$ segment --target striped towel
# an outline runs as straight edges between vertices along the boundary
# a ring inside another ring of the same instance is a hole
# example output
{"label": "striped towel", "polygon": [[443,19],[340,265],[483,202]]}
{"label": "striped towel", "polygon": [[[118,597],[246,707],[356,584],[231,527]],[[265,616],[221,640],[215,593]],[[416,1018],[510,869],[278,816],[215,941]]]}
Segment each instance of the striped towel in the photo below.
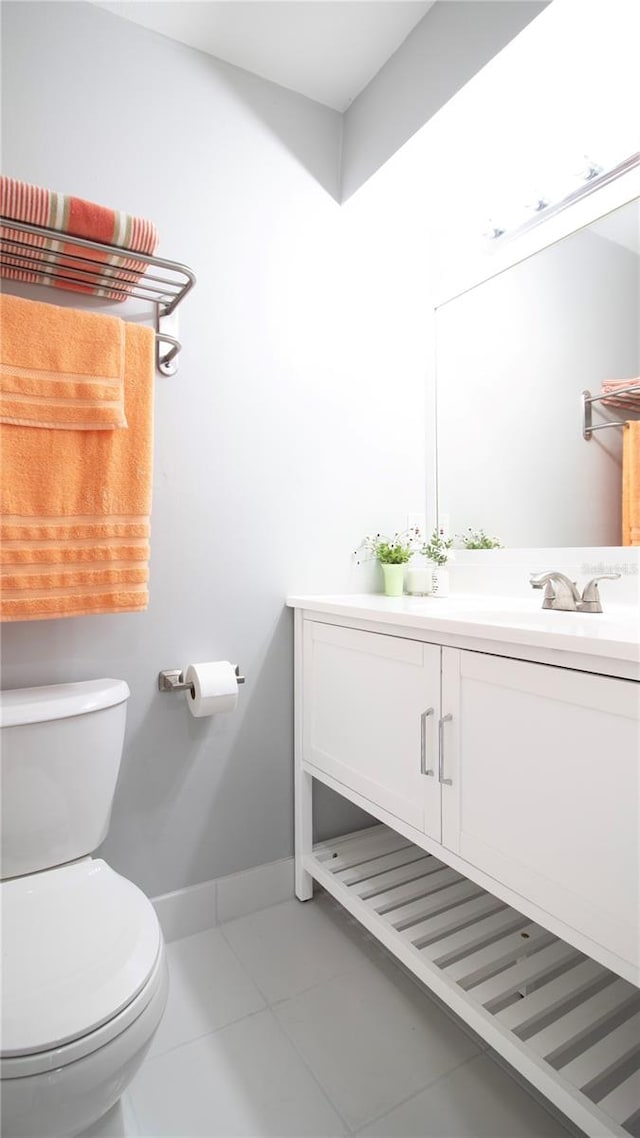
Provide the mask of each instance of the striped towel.
{"label": "striped towel", "polygon": [[[635,379],[603,381],[601,387],[601,394],[608,396],[602,400],[602,403],[608,406],[620,408],[640,413],[640,377]],[[638,389],[636,392],[628,392],[624,395],[616,395],[616,391],[629,387],[635,384]]]}
{"label": "striped towel", "polygon": [[124,322],[118,317],[63,308],[8,295],[0,295],[0,423],[41,428],[99,430],[127,427],[124,400]]}
{"label": "striped towel", "polygon": [[[73,291],[94,294],[116,300],[124,300],[145,272],[146,264],[136,259],[76,248],[64,241],[24,233],[3,225],[0,229],[2,241],[0,276],[27,282],[52,285]],[[0,213],[3,218],[10,218],[53,229],[62,235],[67,234],[148,254],[154,253],[158,243],[158,233],[151,222],[80,199],[24,183],[16,179],[2,176],[0,180]],[[110,267],[97,277],[95,267],[83,265],[79,257]],[[19,250],[13,241],[29,247]]]}
{"label": "striped towel", "polygon": [[153,393],[155,336],[151,328],[126,323],[124,388],[128,430],[39,430],[31,427],[0,425],[0,455],[2,461],[0,547],[0,620],[17,621],[145,610],[148,601],[149,515],[151,506]]}

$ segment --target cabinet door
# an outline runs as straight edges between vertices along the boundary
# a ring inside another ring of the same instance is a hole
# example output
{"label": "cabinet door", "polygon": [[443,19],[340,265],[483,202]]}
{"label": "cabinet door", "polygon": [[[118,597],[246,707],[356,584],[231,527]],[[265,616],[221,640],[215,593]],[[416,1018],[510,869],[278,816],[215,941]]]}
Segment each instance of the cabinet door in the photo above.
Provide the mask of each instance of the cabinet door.
{"label": "cabinet door", "polygon": [[440,790],[437,778],[437,728],[440,700],[440,648],[406,639],[360,631],[306,620],[303,653],[303,758],[402,820],[440,840]]}
{"label": "cabinet door", "polygon": [[443,652],[443,713],[453,717],[443,724],[444,774],[452,783],[443,785],[443,844],[626,961],[638,959],[639,894],[638,794],[639,684],[629,681],[446,648]]}

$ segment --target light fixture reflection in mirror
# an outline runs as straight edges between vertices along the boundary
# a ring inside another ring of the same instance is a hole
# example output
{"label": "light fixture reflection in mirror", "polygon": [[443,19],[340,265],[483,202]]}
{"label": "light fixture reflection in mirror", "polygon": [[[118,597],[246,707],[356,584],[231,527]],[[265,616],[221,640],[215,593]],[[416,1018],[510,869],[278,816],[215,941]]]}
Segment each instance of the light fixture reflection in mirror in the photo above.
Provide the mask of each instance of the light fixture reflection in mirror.
{"label": "light fixture reflection in mirror", "polygon": [[[599,394],[603,380],[633,380],[640,375],[640,204],[637,199],[440,306],[436,311],[437,466],[438,516],[448,516],[450,533],[463,534],[469,527],[497,534],[506,547],[619,546],[621,541],[621,427],[601,431],[587,443],[582,436],[581,393],[586,389]],[[619,409],[593,405],[594,422],[621,418]],[[625,410],[623,418],[640,418],[639,411]]]}

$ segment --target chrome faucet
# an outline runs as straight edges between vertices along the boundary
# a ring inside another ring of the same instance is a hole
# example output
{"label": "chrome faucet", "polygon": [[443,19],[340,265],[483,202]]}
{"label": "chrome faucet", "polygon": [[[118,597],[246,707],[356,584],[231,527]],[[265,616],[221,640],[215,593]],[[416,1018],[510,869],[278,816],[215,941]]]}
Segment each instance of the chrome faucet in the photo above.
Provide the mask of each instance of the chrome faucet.
{"label": "chrome faucet", "polygon": [[535,589],[545,588],[543,604],[543,609],[553,609],[563,611],[577,611],[581,598],[575,582],[573,582],[561,572],[551,571],[538,576],[531,575],[530,580],[531,587]]}
{"label": "chrome faucet", "polygon": [[602,579],[619,579],[620,573],[602,575],[591,580],[585,587],[581,596],[576,583],[572,581],[563,573],[556,571],[551,571],[538,576],[530,575],[530,583],[533,589],[545,589],[542,609],[552,609],[558,611],[568,611],[600,613],[603,611],[597,582]]}

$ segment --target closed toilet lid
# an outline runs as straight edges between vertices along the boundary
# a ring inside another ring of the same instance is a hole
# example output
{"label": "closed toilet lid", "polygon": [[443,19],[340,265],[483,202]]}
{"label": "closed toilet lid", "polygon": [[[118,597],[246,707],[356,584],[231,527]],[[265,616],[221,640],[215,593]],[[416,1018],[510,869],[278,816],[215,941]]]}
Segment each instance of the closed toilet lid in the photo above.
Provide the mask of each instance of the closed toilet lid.
{"label": "closed toilet lid", "polygon": [[114,1017],[141,991],[151,974],[161,946],[161,933],[152,904],[134,884],[119,875],[100,859],[87,858],[62,867],[2,882],[2,975],[3,985],[1,1045],[3,1057],[22,1055],[50,1049],[87,1034]]}

